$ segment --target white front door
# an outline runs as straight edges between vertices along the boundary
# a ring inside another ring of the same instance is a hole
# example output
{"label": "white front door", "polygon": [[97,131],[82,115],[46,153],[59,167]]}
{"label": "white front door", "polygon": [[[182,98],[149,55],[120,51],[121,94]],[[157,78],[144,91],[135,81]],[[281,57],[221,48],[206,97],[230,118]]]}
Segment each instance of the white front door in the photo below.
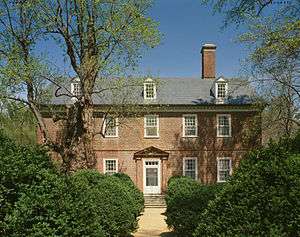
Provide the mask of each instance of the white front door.
{"label": "white front door", "polygon": [[160,160],[144,160],[144,170],[143,174],[144,180],[144,194],[160,194],[161,192],[161,175]]}

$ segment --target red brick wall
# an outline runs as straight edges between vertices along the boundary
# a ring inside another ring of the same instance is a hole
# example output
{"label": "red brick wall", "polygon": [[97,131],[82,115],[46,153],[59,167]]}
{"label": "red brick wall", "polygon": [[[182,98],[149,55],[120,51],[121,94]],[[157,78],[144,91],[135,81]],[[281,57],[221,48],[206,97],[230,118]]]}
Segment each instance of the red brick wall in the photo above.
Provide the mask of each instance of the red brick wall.
{"label": "red brick wall", "polygon": [[[97,158],[97,169],[103,173],[103,159],[113,158],[118,160],[118,165],[119,171],[128,174],[141,190],[143,190],[143,164],[142,160],[133,160],[133,154],[137,151],[153,146],[170,153],[168,160],[162,160],[162,190],[165,191],[167,182],[170,177],[176,175],[181,175],[183,171],[183,157],[198,157],[198,177],[201,182],[206,183],[211,183],[216,182],[217,174],[216,157],[232,157],[233,168],[237,166],[243,154],[253,146],[260,144],[260,136],[258,135],[254,142],[253,138],[251,145],[244,137],[248,130],[252,125],[252,120],[257,119],[258,112],[222,112],[222,114],[231,114],[232,126],[232,137],[228,138],[217,138],[216,121],[217,112],[202,112],[198,114],[198,138],[182,138],[182,128],[182,117],[184,113],[158,113],[159,117],[159,138],[144,138],[144,117],[119,118],[119,138],[104,138],[99,135],[95,137],[94,145]],[[59,131],[59,127],[49,118],[44,119],[54,138]],[[95,118],[95,127],[99,130],[102,123],[102,118]]]}
{"label": "red brick wall", "polygon": [[215,79],[216,75],[216,50],[214,49],[207,49],[203,48],[202,51],[202,78],[205,79]]}

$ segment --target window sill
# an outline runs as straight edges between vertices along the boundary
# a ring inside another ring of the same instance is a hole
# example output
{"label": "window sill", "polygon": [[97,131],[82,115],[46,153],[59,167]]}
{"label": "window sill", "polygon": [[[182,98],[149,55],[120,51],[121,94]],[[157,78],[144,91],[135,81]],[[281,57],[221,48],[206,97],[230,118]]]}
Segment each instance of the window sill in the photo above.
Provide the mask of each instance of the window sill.
{"label": "window sill", "polygon": [[159,139],[161,137],[157,136],[144,136],[144,139]]}
{"label": "window sill", "polygon": [[217,135],[217,138],[231,138],[233,136],[223,136]]}

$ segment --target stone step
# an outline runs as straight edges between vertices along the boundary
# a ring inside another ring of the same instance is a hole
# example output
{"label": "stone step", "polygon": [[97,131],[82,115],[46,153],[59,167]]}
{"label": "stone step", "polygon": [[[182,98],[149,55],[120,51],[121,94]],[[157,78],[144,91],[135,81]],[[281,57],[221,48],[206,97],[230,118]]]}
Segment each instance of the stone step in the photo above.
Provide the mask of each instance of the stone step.
{"label": "stone step", "polygon": [[165,196],[163,195],[146,195],[144,196],[145,202],[145,207],[157,207],[161,208],[162,207],[166,207],[165,198]]}

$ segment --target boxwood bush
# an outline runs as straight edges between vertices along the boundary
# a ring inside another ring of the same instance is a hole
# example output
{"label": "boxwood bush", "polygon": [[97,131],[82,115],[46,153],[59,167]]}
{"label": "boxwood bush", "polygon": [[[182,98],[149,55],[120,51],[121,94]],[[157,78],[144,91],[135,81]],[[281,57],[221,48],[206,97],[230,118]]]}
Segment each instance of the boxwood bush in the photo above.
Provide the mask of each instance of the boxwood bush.
{"label": "boxwood bush", "polygon": [[188,177],[174,177],[169,180],[166,198],[167,209],[165,214],[167,218],[166,221],[169,227],[173,228],[175,232],[177,232],[179,236],[191,236],[197,226],[199,222],[200,214],[204,211],[207,206],[208,202],[214,198],[216,193],[219,188],[219,185],[203,185]]}
{"label": "boxwood bush", "polygon": [[141,193],[133,184],[129,177],[121,174],[113,176],[103,175],[96,171],[92,170],[82,170],[68,176],[60,174],[52,164],[50,159],[44,151],[38,148],[17,146],[8,139],[4,137],[0,133],[0,173],[1,177],[0,192],[1,215],[0,218],[0,236],[70,236],[74,237],[78,236],[93,236],[97,237],[116,236],[124,236],[134,231],[137,227],[137,217],[140,213],[143,207],[143,197]]}
{"label": "boxwood bush", "polygon": [[283,140],[276,144],[270,144],[267,148],[263,148],[249,153],[231,179],[213,201],[209,203],[208,207],[199,220],[199,225],[195,232],[194,236],[259,236],[291,237],[300,236],[300,151],[299,135],[298,138],[292,141],[288,140]]}
{"label": "boxwood bush", "polygon": [[19,146],[4,136],[0,129],[0,208],[0,236],[5,236],[7,233],[7,219],[10,213],[13,211],[15,204],[23,194],[23,191],[33,185],[39,182],[41,176],[45,173],[51,173],[55,176],[56,171],[51,161],[45,152],[45,151],[37,147],[29,147]]}
{"label": "boxwood bush", "polygon": [[131,195],[132,203],[132,207],[136,216],[136,217],[140,215],[144,208],[144,198],[143,194],[137,187],[133,182],[130,177],[126,174],[122,173],[117,173],[112,176],[114,176],[122,180],[124,186]]}

